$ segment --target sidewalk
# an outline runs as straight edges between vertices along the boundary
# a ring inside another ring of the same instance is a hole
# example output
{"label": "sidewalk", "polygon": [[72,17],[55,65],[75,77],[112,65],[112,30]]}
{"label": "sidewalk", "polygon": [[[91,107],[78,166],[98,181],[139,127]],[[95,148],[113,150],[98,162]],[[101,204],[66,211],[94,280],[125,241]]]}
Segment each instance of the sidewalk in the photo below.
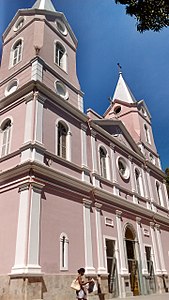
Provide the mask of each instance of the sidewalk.
{"label": "sidewalk", "polygon": [[[119,299],[131,300],[129,299],[134,300],[134,299],[137,300],[169,300],[169,293],[166,293],[162,294],[153,294],[144,296],[144,295],[139,296],[135,296],[124,298],[117,298],[117,299],[121,300]],[[114,299],[110,299],[112,300],[116,299],[115,297]]]}

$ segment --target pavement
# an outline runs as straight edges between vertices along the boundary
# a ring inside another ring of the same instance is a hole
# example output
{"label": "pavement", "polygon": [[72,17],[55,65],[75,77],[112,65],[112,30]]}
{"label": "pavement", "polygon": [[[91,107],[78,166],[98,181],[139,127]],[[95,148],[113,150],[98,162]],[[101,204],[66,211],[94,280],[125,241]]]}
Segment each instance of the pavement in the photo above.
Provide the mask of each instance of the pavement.
{"label": "pavement", "polygon": [[[131,299],[132,300],[169,300],[169,293],[165,293],[163,294],[154,294],[143,296],[145,295],[137,296],[133,296],[125,298],[121,298],[118,300],[122,299],[129,300]],[[112,300],[116,300],[114,299],[116,298],[112,299]]]}

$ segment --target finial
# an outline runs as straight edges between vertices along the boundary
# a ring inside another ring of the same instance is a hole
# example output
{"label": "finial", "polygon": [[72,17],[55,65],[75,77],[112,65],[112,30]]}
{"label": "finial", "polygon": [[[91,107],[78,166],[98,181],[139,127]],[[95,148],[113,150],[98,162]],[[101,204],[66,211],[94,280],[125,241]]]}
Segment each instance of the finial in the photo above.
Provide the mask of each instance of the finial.
{"label": "finial", "polygon": [[117,63],[119,74],[119,75],[122,74],[122,68],[120,64],[118,63]]}

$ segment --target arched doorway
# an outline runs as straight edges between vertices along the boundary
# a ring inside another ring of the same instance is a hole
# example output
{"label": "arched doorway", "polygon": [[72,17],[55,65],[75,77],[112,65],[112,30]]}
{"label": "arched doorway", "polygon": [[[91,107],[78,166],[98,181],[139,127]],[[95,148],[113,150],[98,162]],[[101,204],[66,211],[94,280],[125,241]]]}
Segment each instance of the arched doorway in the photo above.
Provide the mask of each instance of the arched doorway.
{"label": "arched doorway", "polygon": [[131,291],[133,292],[133,296],[135,296],[140,295],[139,276],[138,262],[137,258],[136,249],[136,242],[137,244],[136,235],[134,229],[132,226],[128,225],[126,228],[125,233],[125,237],[126,247],[127,257],[128,267],[130,275],[130,281]]}

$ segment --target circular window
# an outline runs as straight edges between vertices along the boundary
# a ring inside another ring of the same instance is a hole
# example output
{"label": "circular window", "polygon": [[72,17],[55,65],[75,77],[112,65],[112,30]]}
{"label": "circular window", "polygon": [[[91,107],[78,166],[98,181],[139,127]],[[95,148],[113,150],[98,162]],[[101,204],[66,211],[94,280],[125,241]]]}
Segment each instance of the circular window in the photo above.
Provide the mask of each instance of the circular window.
{"label": "circular window", "polygon": [[59,81],[57,81],[56,84],[56,91],[59,96],[66,100],[67,98],[68,100],[68,92],[65,85],[61,82]]}
{"label": "circular window", "polygon": [[56,22],[58,30],[64,35],[67,35],[67,30],[65,25],[62,21],[58,20]]}
{"label": "circular window", "polygon": [[118,106],[114,108],[114,113],[117,114],[121,112],[121,106]]}
{"label": "circular window", "polygon": [[20,17],[17,21],[14,26],[14,31],[17,31],[18,30],[23,26],[24,22],[24,17]]}
{"label": "circular window", "polygon": [[9,83],[5,91],[5,96],[6,96],[16,91],[18,87],[18,81],[17,80],[13,80],[13,81]]}
{"label": "circular window", "polygon": [[128,166],[126,162],[123,158],[120,157],[118,160],[118,167],[120,175],[125,179],[128,179],[129,177],[129,170]]}

